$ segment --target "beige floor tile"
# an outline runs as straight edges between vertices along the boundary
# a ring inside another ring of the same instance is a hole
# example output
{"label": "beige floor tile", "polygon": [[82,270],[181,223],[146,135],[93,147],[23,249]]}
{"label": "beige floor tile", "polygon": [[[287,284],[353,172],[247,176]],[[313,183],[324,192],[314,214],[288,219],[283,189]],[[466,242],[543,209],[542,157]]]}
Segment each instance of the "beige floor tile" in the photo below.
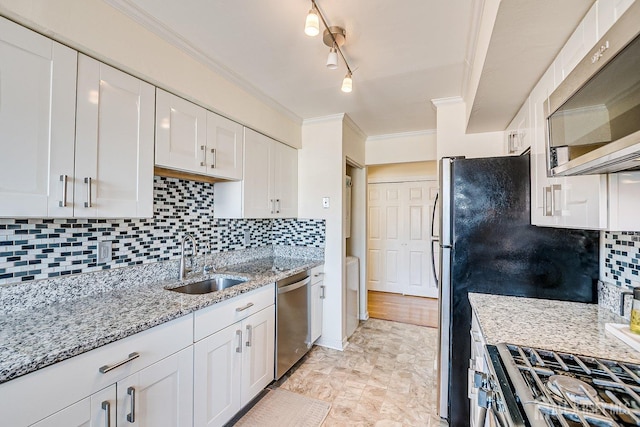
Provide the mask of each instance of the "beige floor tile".
{"label": "beige floor tile", "polygon": [[315,346],[311,351],[287,378],[279,381],[279,387],[329,402],[333,405],[323,427],[355,426],[388,427],[404,426],[441,427],[440,420],[435,413],[436,403],[436,383],[435,360],[437,352],[437,329],[373,319],[361,323],[344,352]]}

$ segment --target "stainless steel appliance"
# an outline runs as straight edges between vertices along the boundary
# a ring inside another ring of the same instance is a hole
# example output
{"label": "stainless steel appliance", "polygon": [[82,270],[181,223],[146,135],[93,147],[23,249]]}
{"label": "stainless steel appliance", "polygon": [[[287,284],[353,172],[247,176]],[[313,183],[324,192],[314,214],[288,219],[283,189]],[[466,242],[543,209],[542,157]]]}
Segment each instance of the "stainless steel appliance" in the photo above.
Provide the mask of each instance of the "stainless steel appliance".
{"label": "stainless steel appliance", "polygon": [[640,2],[635,2],[628,9],[550,96],[545,105],[547,120],[547,153],[549,176],[558,176],[606,173],[640,169],[640,72]]}
{"label": "stainless steel appliance", "polygon": [[524,156],[474,159],[454,158],[443,158],[440,163],[440,191],[437,206],[440,214],[439,347],[439,415],[448,420],[451,427],[467,427],[469,423],[468,372],[471,354],[469,335],[471,324],[471,310],[467,293],[473,292],[586,302],[595,302],[597,293],[599,232],[535,227],[530,224],[530,168],[529,155]]}
{"label": "stainless steel appliance", "polygon": [[306,354],[311,347],[310,341],[308,296],[310,279],[309,270],[276,282],[277,293],[276,308],[276,379],[280,379],[290,368]]}
{"label": "stainless steel appliance", "polygon": [[524,347],[508,344],[500,344],[496,346],[486,346],[486,354],[490,373],[486,376],[475,374],[476,384],[480,389],[478,404],[487,410],[478,419],[475,427],[480,427],[491,421],[503,426],[526,426],[537,427],[560,426],[568,427],[579,426],[640,426],[640,366],[635,364]]}

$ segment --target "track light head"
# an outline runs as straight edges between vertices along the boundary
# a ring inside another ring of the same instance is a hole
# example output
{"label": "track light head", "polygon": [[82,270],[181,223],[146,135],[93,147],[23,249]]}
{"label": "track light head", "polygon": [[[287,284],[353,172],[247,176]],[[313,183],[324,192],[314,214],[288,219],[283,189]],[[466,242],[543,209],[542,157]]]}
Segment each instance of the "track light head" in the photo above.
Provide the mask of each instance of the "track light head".
{"label": "track light head", "polygon": [[319,34],[319,20],[318,13],[313,6],[309,11],[305,23],[305,33],[309,36],[315,36]]}

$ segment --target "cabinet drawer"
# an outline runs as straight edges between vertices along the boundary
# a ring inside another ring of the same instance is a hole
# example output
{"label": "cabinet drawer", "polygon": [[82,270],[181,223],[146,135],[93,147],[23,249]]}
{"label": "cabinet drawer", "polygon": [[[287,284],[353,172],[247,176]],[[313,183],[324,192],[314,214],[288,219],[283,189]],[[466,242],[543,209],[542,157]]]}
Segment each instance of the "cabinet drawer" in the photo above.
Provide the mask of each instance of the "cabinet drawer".
{"label": "cabinet drawer", "polygon": [[[102,389],[192,344],[193,332],[193,315],[187,315],[107,345],[82,354],[10,381],[0,385],[0,410],[3,425],[18,426],[29,425]],[[138,357],[102,374],[99,369],[104,366],[113,366],[127,359],[133,352],[138,353]]]}
{"label": "cabinet drawer", "polygon": [[205,309],[195,312],[194,336],[194,341],[198,341],[208,336],[269,306],[275,303],[275,284],[270,284],[245,294],[230,299]]}
{"label": "cabinet drawer", "polygon": [[312,268],[310,273],[311,277],[311,283],[312,285],[319,282],[323,281],[324,275],[324,264],[320,265]]}

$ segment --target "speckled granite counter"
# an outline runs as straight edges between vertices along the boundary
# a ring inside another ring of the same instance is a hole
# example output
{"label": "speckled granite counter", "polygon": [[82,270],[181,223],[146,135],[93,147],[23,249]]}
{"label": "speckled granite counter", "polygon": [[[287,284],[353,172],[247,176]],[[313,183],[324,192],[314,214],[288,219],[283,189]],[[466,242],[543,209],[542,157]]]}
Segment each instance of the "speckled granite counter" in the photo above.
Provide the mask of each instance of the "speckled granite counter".
{"label": "speckled granite counter", "polygon": [[70,300],[65,300],[24,310],[9,310],[0,317],[0,384],[17,377],[137,333],[200,309],[261,287],[324,262],[320,260],[289,258],[275,256],[220,268],[215,274],[249,279],[246,283],[221,291],[203,295],[186,295],[164,289],[178,286],[204,279],[202,274],[191,275],[183,282],[173,280],[151,281],[144,284],[130,279],[113,290],[105,290]]}
{"label": "speckled granite counter", "polygon": [[626,323],[623,318],[601,308],[596,304],[588,304],[494,295],[476,294],[471,293],[469,298],[488,344],[508,343],[602,358],[640,363],[640,354],[609,333],[605,331],[605,323]]}

